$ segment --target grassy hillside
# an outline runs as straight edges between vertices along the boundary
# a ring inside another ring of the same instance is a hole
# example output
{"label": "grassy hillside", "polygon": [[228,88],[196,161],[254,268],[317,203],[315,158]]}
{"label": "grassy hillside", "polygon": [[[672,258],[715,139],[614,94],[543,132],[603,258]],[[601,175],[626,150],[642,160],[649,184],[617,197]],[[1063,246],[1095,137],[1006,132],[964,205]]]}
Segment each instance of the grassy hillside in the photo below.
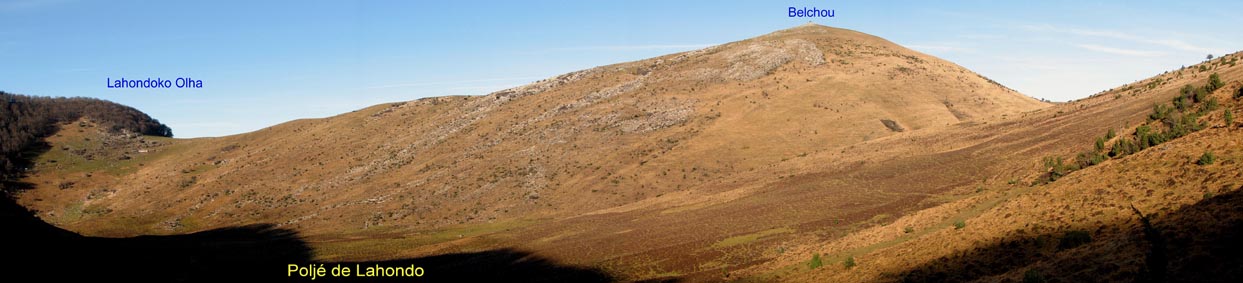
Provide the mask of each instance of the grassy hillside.
{"label": "grassy hillside", "polygon": [[[579,71],[482,96],[439,97],[379,105],[328,118],[299,120],[240,135],[197,139],[120,137],[88,123],[64,124],[25,181],[34,185],[18,199],[45,221],[90,236],[181,234],[237,225],[268,224],[299,233],[320,261],[373,261],[512,251],[534,254],[549,262],[598,270],[612,279],[851,281],[1034,280],[1062,281],[1148,278],[1144,251],[1147,235],[1131,205],[1143,213],[1167,245],[1187,248],[1164,253],[1169,277],[1211,267],[1234,273],[1227,265],[1204,265],[1201,251],[1217,247],[1235,226],[1203,220],[1235,216],[1200,213],[1234,205],[1237,123],[1226,125],[1224,111],[1240,107],[1236,95],[1243,77],[1234,54],[1130,84],[1077,101],[1053,105],[1031,99],[957,65],[854,31],[809,25],[699,50]],[[1215,72],[1222,83],[1210,91],[1204,87]],[[1197,228],[1216,232],[1191,236]],[[1211,151],[1213,162],[1199,161]]]}
{"label": "grassy hillside", "polygon": [[[734,197],[699,198],[699,194],[720,194],[744,184],[753,187],[784,181],[772,178],[797,173],[781,166],[805,167],[794,159],[824,160],[833,154],[844,154],[854,144],[901,134],[1004,119],[1046,106],[953,64],[862,33],[813,25],[795,28],[706,49],[575,72],[516,88],[478,97],[442,97],[380,105],[329,118],[297,121],[238,136],[158,142],[173,144],[177,154],[161,155],[113,182],[98,182],[116,195],[89,201],[112,212],[57,223],[88,234],[122,236],[150,233],[175,233],[238,223],[276,223],[316,234],[345,234],[391,230],[430,231],[490,222],[561,218],[646,207],[697,206]],[[45,182],[90,182],[68,170],[48,170]],[[26,204],[49,213],[64,209],[65,202]]]}
{"label": "grassy hillside", "polygon": [[[1236,64],[1238,53],[1127,85],[1042,112],[1045,119],[1053,119],[1054,128],[1089,128],[1086,134],[1075,134],[1078,144],[1070,144],[1047,159],[1064,158],[1063,166],[1040,163],[1027,177],[1001,182],[1004,178],[981,176],[985,180],[975,196],[935,207],[826,243],[807,243],[796,248],[798,254],[752,270],[755,279],[777,277],[792,281],[892,281],[915,282],[982,281],[1064,282],[1075,281],[1230,282],[1240,277],[1237,236],[1243,216],[1238,212],[1240,183],[1240,123],[1225,118],[1243,108],[1240,92],[1243,76]],[[814,254],[820,254],[827,266],[813,270],[802,265]],[[842,263],[846,257],[855,258],[855,266],[847,269]],[[950,221],[963,225],[960,229],[946,224]],[[1094,153],[1107,155],[1091,162]],[[1162,142],[1142,145],[1146,139]],[[1103,140],[1098,150],[1095,139]]]}
{"label": "grassy hillside", "polygon": [[60,124],[71,122],[84,118],[93,122],[100,121],[109,133],[128,133],[171,137],[172,133],[169,127],[133,108],[103,100],[88,98],[41,97],[20,95],[0,92],[0,136],[5,137],[0,142],[0,180],[14,177],[31,167],[25,161],[43,149],[42,139],[58,131]]}

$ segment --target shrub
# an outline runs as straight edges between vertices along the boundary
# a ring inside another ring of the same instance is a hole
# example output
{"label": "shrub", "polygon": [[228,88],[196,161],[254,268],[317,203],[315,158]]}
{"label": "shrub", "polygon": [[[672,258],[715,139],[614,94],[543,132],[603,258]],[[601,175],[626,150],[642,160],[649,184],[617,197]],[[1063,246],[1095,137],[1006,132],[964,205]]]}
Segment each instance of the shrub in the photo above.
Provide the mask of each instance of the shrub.
{"label": "shrub", "polygon": [[1193,126],[1187,123],[1189,119],[1188,116],[1190,115],[1183,115],[1177,120],[1173,123],[1169,125],[1170,127],[1162,136],[1154,140],[1154,142],[1150,146],[1154,146],[1161,143],[1167,138],[1175,138],[1180,137],[1190,132],[1189,126]]}
{"label": "shrub", "polygon": [[1155,145],[1151,143],[1152,139],[1150,139],[1151,133],[1151,128],[1147,125],[1142,125],[1136,128],[1135,135],[1138,147],[1141,150],[1145,149],[1150,146]]}
{"label": "shrub", "polygon": [[[1083,152],[1077,155],[1073,168],[1077,168],[1079,169],[1084,168],[1102,163],[1106,158],[1106,156],[1102,149],[1097,151]],[[1103,144],[1101,146],[1103,149]]]}
{"label": "shrub", "polygon": [[1149,115],[1149,120],[1154,121],[1159,121],[1164,119],[1169,116],[1173,109],[1164,105],[1154,104],[1153,109],[1153,113]]}
{"label": "shrub", "polygon": [[843,263],[844,267],[848,269],[850,269],[857,265],[856,264],[856,263],[853,257],[854,256],[848,257]]}
{"label": "shrub", "polygon": [[914,232],[914,228],[910,226],[905,226],[907,227],[904,227],[903,232],[909,234]]}
{"label": "shrub", "polygon": [[1204,128],[1203,124],[1198,122],[1199,115],[1195,113],[1189,113],[1182,116],[1170,125],[1170,130],[1156,139],[1152,145],[1154,145],[1176,138],[1184,136],[1192,132],[1198,131]]}
{"label": "shrub", "polygon": [[1063,236],[1060,240],[1058,246],[1058,250],[1064,250],[1074,248],[1088,243],[1092,241],[1090,234],[1084,230],[1073,230],[1065,232]]}
{"label": "shrub", "polygon": [[1205,100],[1200,109],[1198,113],[1202,115],[1215,110],[1219,107],[1219,104],[1216,98],[1207,98],[1209,99]]}
{"label": "shrub", "polygon": [[1105,137],[1106,140],[1113,139],[1115,136],[1116,138],[1116,133],[1114,129],[1110,128]]}
{"label": "shrub", "polygon": [[1208,84],[1205,87],[1206,91],[1211,92],[1216,90],[1220,88],[1225,85],[1221,80],[1217,72],[1210,75]]}
{"label": "shrub", "polygon": [[1214,163],[1216,158],[1214,154],[1210,151],[1207,151],[1203,154],[1202,154],[1197,162],[1198,165],[1209,165]]}
{"label": "shrub", "polygon": [[1233,123],[1233,117],[1232,112],[1230,109],[1226,109],[1224,115],[1224,119],[1227,127],[1231,126]]}
{"label": "shrub", "polygon": [[1139,150],[1134,143],[1130,139],[1122,138],[1115,142],[1109,154],[1112,157],[1120,157],[1126,155],[1131,154]]}
{"label": "shrub", "polygon": [[1187,109],[1190,104],[1187,100],[1185,96],[1180,95],[1180,96],[1173,97],[1172,102],[1175,108],[1180,111],[1184,111]]}
{"label": "shrub", "polygon": [[1098,151],[1090,154],[1089,164],[1092,165],[1096,165],[1104,162],[1107,158],[1107,157],[1102,151]]}
{"label": "shrub", "polygon": [[823,264],[819,253],[815,253],[812,258],[809,262],[808,264],[809,268],[814,269],[821,267]]}
{"label": "shrub", "polygon": [[1060,157],[1045,157],[1044,160],[1045,167],[1048,169],[1048,176],[1047,178],[1049,182],[1055,181],[1060,178],[1072,171],[1070,167],[1064,164],[1064,160]]}
{"label": "shrub", "polygon": [[1073,164],[1072,162],[1073,167],[1083,168],[1093,165],[1090,163],[1090,159],[1091,152],[1082,152],[1075,156]]}
{"label": "shrub", "polygon": [[1196,88],[1190,84],[1189,84],[1184,85],[1180,90],[1180,95],[1186,97],[1188,97],[1193,96]]}
{"label": "shrub", "polygon": [[956,220],[953,224],[956,230],[959,230],[965,228],[966,225],[964,221],[962,220]]}
{"label": "shrub", "polygon": [[1097,138],[1095,141],[1094,146],[1095,152],[1101,152],[1104,150],[1106,138]]}

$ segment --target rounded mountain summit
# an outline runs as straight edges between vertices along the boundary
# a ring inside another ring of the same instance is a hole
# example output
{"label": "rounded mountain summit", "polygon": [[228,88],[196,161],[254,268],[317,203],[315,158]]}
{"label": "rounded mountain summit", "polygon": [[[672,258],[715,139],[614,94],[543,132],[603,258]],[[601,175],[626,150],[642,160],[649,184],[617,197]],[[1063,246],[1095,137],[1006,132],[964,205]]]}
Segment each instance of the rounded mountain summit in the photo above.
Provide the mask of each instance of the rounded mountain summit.
{"label": "rounded mountain summit", "polygon": [[[72,158],[64,158],[51,169],[36,171],[31,183],[56,180],[109,191],[35,189],[22,198],[23,204],[39,211],[57,211],[73,200],[89,199],[85,205],[109,213],[83,214],[71,220],[44,219],[87,235],[116,236],[177,233],[253,223],[273,223],[314,238],[352,237],[356,234],[443,230],[479,226],[500,229],[586,219],[590,215],[661,211],[659,215],[708,208],[752,194],[786,177],[844,165],[842,154],[851,154],[857,144],[958,125],[1017,118],[1020,113],[1048,106],[957,65],[864,33],[812,24],[692,51],[577,71],[485,95],[436,97],[378,105],[328,118],[296,120],[249,133],[215,138],[170,139],[131,154],[140,166],[107,174],[80,174]],[[638,225],[644,219],[662,223],[697,218],[650,217],[630,221],[580,223],[568,226],[601,231],[610,229],[590,225]],[[748,229],[726,225],[696,228],[698,232],[667,234],[665,240],[677,242],[705,235],[725,235],[720,229]],[[767,206],[781,198],[754,198],[733,204],[741,211]],[[54,145],[89,138],[90,132],[66,132],[48,141]],[[622,240],[594,239],[622,245],[645,239],[627,236]],[[325,251],[324,258],[357,258]],[[757,220],[782,218],[778,215],[756,214]]]}

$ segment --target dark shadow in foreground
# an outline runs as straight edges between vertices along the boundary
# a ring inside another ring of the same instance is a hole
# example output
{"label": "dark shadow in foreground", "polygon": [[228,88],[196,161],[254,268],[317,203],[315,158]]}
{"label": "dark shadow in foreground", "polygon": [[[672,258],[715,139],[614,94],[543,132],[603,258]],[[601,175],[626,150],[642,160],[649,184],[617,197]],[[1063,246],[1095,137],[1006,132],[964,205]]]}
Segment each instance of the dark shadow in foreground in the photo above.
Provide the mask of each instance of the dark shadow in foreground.
{"label": "dark shadow in foreground", "polygon": [[1149,221],[1107,224],[1103,228],[1077,233],[1045,233],[1037,236],[1013,237],[1003,241],[945,257],[899,273],[891,280],[907,282],[960,282],[977,280],[990,281],[1006,281],[1007,273],[1015,271],[1023,282],[1243,282],[1243,223],[1243,190],[1235,190],[1157,216],[1150,211],[1141,212]]}
{"label": "dark shadow in foreground", "polygon": [[9,197],[11,189],[29,188],[29,184],[7,182],[0,200],[0,246],[4,250],[0,255],[0,281],[11,281],[15,277],[54,282],[226,282],[230,281],[251,282],[365,282],[388,281],[424,282],[611,282],[615,279],[598,269],[561,265],[527,252],[505,249],[378,262],[318,263],[329,268],[338,264],[351,267],[392,267],[415,266],[423,268],[423,277],[374,277],[318,278],[313,280],[288,273],[288,264],[306,265],[312,262],[312,250],[296,232],[264,224],[225,228],[181,235],[116,238],[87,237],[47,224]]}
{"label": "dark shadow in foreground", "polygon": [[614,278],[600,269],[560,265],[548,259],[527,252],[510,249],[497,249],[487,251],[449,254],[407,259],[373,262],[326,263],[328,269],[338,264],[344,267],[348,267],[356,274],[369,268],[377,267],[422,267],[424,272],[422,277],[415,278],[407,277],[362,277],[330,278],[329,282],[369,282],[382,281],[425,282],[614,282]]}
{"label": "dark shadow in foreground", "polygon": [[[44,281],[130,282],[135,281],[192,282],[253,279],[258,278],[277,278],[266,274],[283,275],[279,270],[285,263],[310,261],[311,250],[294,231],[275,228],[270,225],[253,225],[218,229],[182,235],[156,236],[143,236],[128,238],[86,237],[43,222],[10,198],[0,196],[0,223],[4,228],[3,239],[4,253],[0,256],[5,262],[5,277],[16,276]],[[47,273],[32,273],[37,270],[52,271]]]}

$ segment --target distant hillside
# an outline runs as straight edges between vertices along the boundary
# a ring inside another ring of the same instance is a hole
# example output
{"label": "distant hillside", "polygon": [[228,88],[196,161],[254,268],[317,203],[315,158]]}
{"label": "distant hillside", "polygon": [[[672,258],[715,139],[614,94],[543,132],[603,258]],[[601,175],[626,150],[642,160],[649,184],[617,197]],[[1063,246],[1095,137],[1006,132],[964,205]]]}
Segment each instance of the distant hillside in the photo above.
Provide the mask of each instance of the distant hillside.
{"label": "distant hillside", "polygon": [[26,173],[32,159],[46,151],[49,147],[43,139],[59,131],[62,124],[85,118],[102,124],[110,134],[138,133],[171,137],[171,130],[164,124],[133,108],[108,101],[90,98],[58,98],[29,96],[0,92],[0,158],[0,184],[4,185],[0,193],[0,221],[10,230],[7,236],[25,239],[50,236],[67,237],[70,233],[54,228],[29,215],[28,211],[15,203],[10,197],[29,186],[16,181]]}
{"label": "distant hillside", "polygon": [[57,131],[60,124],[75,121],[81,118],[87,118],[96,121],[107,127],[108,132],[117,133],[126,132],[157,136],[172,137],[172,132],[169,127],[133,108],[104,100],[78,97],[73,98],[29,96],[0,92],[0,134],[0,159],[0,178],[9,176],[17,172],[23,160],[22,151],[30,150],[43,138]]}

